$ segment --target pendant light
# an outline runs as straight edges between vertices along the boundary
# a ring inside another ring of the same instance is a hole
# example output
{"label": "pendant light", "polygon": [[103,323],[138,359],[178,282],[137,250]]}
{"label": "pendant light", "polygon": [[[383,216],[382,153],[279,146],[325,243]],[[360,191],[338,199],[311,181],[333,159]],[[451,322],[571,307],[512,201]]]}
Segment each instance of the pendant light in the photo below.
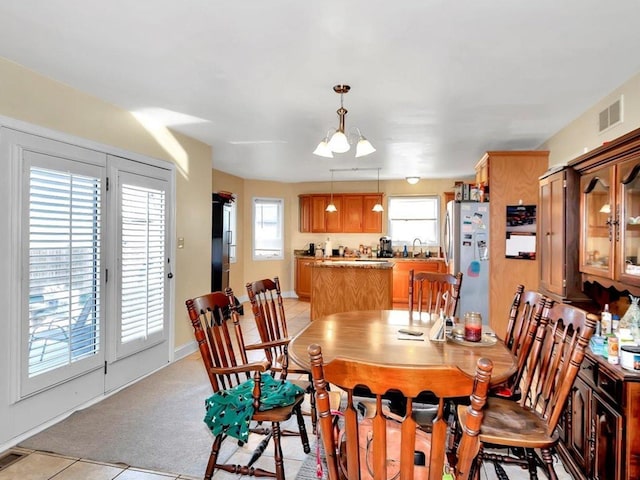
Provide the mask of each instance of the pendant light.
{"label": "pendant light", "polygon": [[333,202],[333,175],[334,173],[332,169],[331,171],[331,194],[330,201],[325,210],[327,212],[335,212],[338,210],[337,209]]}
{"label": "pendant light", "polygon": [[[350,150],[351,144],[348,134],[345,127],[345,118],[348,111],[344,108],[343,101],[343,95],[349,92],[351,87],[348,85],[334,85],[333,90],[340,95],[340,107],[337,111],[339,118],[339,127],[334,131],[333,135],[329,136],[330,130],[313,152],[316,155],[328,158],[333,158],[333,153],[344,153]],[[355,157],[360,157],[368,155],[376,151],[376,150],[360,131],[357,127],[354,127],[355,132],[352,136],[353,143],[355,143],[357,134],[356,152]]]}
{"label": "pendant light", "polygon": [[[381,203],[377,203],[373,206],[372,211],[377,212],[382,212],[385,210],[384,209]],[[377,193],[380,194],[379,179],[380,168],[378,168],[377,171]]]}

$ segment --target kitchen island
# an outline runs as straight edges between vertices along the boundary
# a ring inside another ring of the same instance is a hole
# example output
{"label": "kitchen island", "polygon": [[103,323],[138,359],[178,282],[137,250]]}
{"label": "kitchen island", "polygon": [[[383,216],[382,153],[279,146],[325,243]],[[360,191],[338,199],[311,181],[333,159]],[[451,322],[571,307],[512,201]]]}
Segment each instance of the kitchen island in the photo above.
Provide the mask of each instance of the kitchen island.
{"label": "kitchen island", "polygon": [[310,316],[311,320],[330,314],[358,310],[376,310],[392,308],[393,276],[394,263],[382,260],[344,260],[342,261],[320,261],[312,263]]}

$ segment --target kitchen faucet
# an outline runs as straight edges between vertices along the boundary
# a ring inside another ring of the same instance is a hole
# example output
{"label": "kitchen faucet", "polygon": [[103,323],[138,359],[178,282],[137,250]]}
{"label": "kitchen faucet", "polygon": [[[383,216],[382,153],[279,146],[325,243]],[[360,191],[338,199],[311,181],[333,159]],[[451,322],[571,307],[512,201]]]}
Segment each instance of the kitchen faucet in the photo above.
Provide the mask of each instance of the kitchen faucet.
{"label": "kitchen faucet", "polygon": [[421,247],[422,243],[422,242],[420,238],[418,237],[415,238],[414,238],[412,246],[412,256],[415,257],[415,249],[416,241],[418,241]]}

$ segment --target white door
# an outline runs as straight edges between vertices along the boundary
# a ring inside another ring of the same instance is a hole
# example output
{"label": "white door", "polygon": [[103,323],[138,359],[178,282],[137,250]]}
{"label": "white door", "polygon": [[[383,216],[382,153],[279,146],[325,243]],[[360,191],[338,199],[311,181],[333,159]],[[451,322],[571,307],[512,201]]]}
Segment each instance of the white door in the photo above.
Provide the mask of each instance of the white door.
{"label": "white door", "polygon": [[170,248],[170,195],[169,171],[117,157],[109,156],[111,198],[116,207],[112,219],[115,226],[110,234],[115,250],[115,260],[112,265],[113,274],[107,282],[113,282],[109,291],[113,298],[109,303],[114,307],[107,323],[109,345],[106,369],[105,390],[110,391],[166,364],[170,358],[169,343],[170,279],[172,275],[169,254]]}
{"label": "white door", "polygon": [[0,222],[7,227],[5,246],[6,256],[0,276],[6,295],[0,296],[6,315],[6,335],[0,338],[0,367],[9,372],[7,404],[0,402],[1,438],[12,438],[158,369],[171,360],[170,324],[172,300],[170,251],[172,253],[174,169],[172,165],[142,157],[132,160],[109,155],[101,151],[2,127],[0,131],[0,155],[6,159],[7,170],[0,195],[6,207],[0,214]]}

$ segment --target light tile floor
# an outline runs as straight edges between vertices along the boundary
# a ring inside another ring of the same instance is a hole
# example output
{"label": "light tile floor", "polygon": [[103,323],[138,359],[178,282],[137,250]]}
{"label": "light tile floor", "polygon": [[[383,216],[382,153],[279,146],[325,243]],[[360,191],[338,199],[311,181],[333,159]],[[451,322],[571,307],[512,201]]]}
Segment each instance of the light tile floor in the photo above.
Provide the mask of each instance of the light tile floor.
{"label": "light tile floor", "polygon": [[[69,458],[51,453],[15,448],[11,450],[24,454],[23,458],[0,471],[0,480],[168,480],[187,479],[194,480],[190,476],[148,471],[125,465],[97,463],[88,459]],[[283,449],[286,479],[294,479],[301,467],[306,456],[297,437],[284,437],[283,442]],[[292,299],[284,299],[289,335],[293,336],[309,322],[309,304]],[[257,330],[252,318],[250,305],[245,304],[243,320],[243,334],[247,343],[259,340]],[[227,454],[234,459],[234,463],[246,463],[258,440],[250,441],[242,447],[236,447]],[[272,470],[273,462],[271,449],[267,449],[255,465]],[[528,479],[528,473],[516,467],[508,467],[509,477],[513,480]],[[490,480],[497,479],[490,464],[484,468],[481,477]],[[214,480],[238,479],[238,475],[232,475],[225,472],[216,472]],[[561,479],[571,479],[560,464],[555,467]],[[307,422],[309,434],[311,432],[310,423]]]}

